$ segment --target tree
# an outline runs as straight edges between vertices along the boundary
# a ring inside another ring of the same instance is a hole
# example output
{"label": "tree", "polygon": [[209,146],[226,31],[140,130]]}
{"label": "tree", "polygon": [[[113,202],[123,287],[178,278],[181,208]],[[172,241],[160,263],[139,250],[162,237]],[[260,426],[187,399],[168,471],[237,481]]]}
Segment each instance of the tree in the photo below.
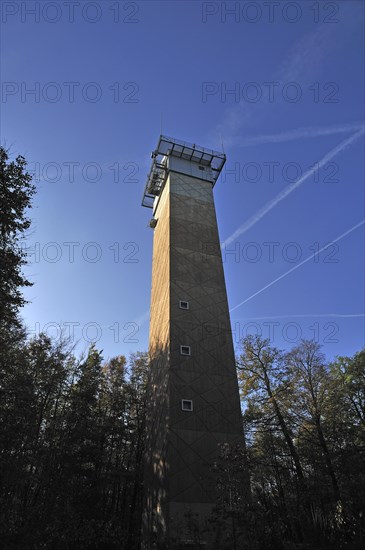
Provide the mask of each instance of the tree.
{"label": "tree", "polygon": [[[340,501],[340,492],[338,482],[325,433],[324,422],[325,407],[328,396],[330,381],[324,355],[320,351],[320,345],[315,341],[304,340],[287,355],[286,358],[286,366],[288,377],[290,377],[295,385],[296,405],[300,404],[298,415],[302,424],[306,421],[307,425],[306,433],[312,434],[308,429],[308,425],[313,427],[321,450],[325,461],[327,472],[331,479],[335,501]],[[298,411],[298,405],[293,409]]]}
{"label": "tree", "polygon": [[259,393],[263,399],[270,404],[276,417],[294,463],[295,467],[295,471],[302,489],[304,489],[304,476],[299,456],[297,451],[293,442],[293,435],[282,411],[278,397],[288,383],[287,379],[283,374],[283,354],[276,348],[270,347],[269,340],[264,340],[257,336],[248,336],[243,341],[243,352],[238,361],[238,368],[241,373],[241,379],[244,395],[249,395],[253,392]]}
{"label": "tree", "polygon": [[332,373],[341,387],[343,397],[346,401],[348,406],[352,412],[353,418],[356,425],[365,428],[365,349],[357,353],[352,357],[338,357],[336,361],[331,366]]}
{"label": "tree", "polygon": [[365,403],[365,350],[361,350],[352,357],[339,357],[329,365],[331,380],[330,397],[329,401],[331,410],[331,427],[335,458],[341,486],[341,495],[345,505],[347,515],[352,515],[352,521],[365,536],[365,425],[364,421]]}
{"label": "tree", "polygon": [[0,287],[1,291],[0,298],[0,347],[9,337],[9,330],[15,327],[19,329],[21,325],[18,318],[18,310],[25,303],[20,288],[32,285],[24,276],[21,271],[26,262],[26,253],[20,248],[20,243],[30,225],[30,219],[26,217],[26,210],[31,207],[31,200],[36,188],[31,182],[32,176],[26,172],[26,162],[23,156],[19,156],[13,161],[9,161],[8,152],[0,146],[0,203],[1,207],[0,216]]}
{"label": "tree", "polygon": [[[305,544],[312,549],[356,550],[363,547],[365,527],[364,521],[365,503],[365,433],[363,421],[365,389],[365,355],[363,351],[351,357],[341,357],[329,365],[316,342],[303,340],[289,352],[284,354],[259,337],[248,337],[242,342],[243,352],[238,360],[238,371],[242,395],[245,401],[244,419],[247,438],[248,462],[253,498],[251,527],[253,531],[252,548],[271,548],[280,549]],[[259,519],[260,529],[255,526],[255,518]]]}

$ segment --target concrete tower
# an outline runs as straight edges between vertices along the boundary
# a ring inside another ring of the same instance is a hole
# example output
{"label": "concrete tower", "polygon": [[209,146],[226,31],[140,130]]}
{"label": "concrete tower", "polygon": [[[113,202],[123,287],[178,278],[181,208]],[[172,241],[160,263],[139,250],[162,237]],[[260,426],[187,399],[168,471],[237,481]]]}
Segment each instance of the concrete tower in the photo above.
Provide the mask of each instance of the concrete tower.
{"label": "concrete tower", "polygon": [[152,166],[147,181],[142,204],[153,209],[150,225],[154,230],[149,352],[150,356],[150,374],[148,404],[146,468],[145,486],[146,504],[144,523],[145,535],[145,548],[213,548],[212,535],[205,533],[204,526],[215,502],[216,485],[212,467],[221,443],[242,444],[242,426],[238,387],[224,276],[213,195],[213,187],[225,162],[224,154],[161,135],[156,149],[152,154]]}

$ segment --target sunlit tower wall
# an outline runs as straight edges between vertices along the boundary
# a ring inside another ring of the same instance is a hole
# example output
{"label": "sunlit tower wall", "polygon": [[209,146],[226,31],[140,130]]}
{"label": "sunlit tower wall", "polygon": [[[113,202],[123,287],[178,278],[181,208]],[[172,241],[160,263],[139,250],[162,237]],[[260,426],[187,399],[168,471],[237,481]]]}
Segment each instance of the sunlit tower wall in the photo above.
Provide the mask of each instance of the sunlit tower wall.
{"label": "sunlit tower wall", "polygon": [[[152,548],[152,541],[157,542],[157,547],[180,548],[213,548],[212,535],[204,534],[204,526],[216,500],[216,484],[213,464],[222,443],[228,443],[233,446],[242,443],[242,423],[233,345],[220,245],[213,194],[213,188],[225,162],[224,154],[161,135],[156,149],[152,154],[152,167],[148,176],[142,204],[153,209],[150,225],[154,229],[149,347],[150,363],[150,376],[148,388],[148,402],[145,488],[146,498],[144,521],[144,548]],[[201,532],[201,546],[194,546],[191,530],[191,523],[197,524]]]}

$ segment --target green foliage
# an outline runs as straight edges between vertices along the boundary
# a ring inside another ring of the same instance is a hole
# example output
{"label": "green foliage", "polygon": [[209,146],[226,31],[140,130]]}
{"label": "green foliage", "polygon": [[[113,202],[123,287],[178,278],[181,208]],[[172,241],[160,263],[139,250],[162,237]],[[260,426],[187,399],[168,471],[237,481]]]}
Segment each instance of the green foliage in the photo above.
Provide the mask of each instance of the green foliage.
{"label": "green foliage", "polygon": [[8,153],[2,146],[0,148],[0,270],[0,345],[5,341],[4,334],[9,331],[14,324],[19,328],[20,324],[17,320],[17,314],[19,309],[24,303],[20,288],[31,284],[23,275],[21,269],[26,262],[25,254],[20,245],[26,231],[30,225],[30,220],[26,216],[26,211],[31,205],[31,199],[36,189],[31,182],[32,177],[26,170],[26,161],[22,156],[18,156],[14,161],[9,161]]}
{"label": "green foliage", "polygon": [[147,364],[146,353],[132,356],[128,366],[125,358],[120,356],[104,364],[99,352],[92,346],[85,360],[78,360],[60,343],[56,344],[42,334],[19,349],[21,361],[4,380],[4,394],[6,398],[1,402],[0,413],[4,429],[1,433],[3,451],[0,457],[1,480],[0,487],[0,504],[2,511],[0,533],[3,548],[36,549],[87,549],[100,548],[131,549],[138,548],[142,500],[142,460],[144,440],[144,381]]}
{"label": "green foliage", "polygon": [[[281,352],[259,337],[248,337],[242,341],[242,353],[238,360],[238,371],[240,386],[246,405],[244,416],[248,467],[251,482],[252,502],[237,521],[254,531],[250,548],[307,549],[359,549],[363,547],[365,532],[365,423],[365,352],[361,351],[351,358],[341,357],[331,364],[327,364],[319,345],[312,341],[303,341],[288,353]],[[261,517],[259,531],[255,522]]]}

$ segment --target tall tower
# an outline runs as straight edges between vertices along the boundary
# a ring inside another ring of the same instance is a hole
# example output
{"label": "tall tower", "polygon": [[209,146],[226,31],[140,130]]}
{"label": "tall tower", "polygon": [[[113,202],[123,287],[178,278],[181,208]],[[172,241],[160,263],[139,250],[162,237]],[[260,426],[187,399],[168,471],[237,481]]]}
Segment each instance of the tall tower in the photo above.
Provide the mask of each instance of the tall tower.
{"label": "tall tower", "polygon": [[[154,209],[150,225],[154,230],[149,350],[150,358],[150,373],[148,403],[146,470],[145,484],[146,506],[144,521],[146,548],[213,548],[209,535],[204,533],[204,526],[216,500],[216,488],[213,465],[221,443],[228,443],[234,446],[243,440],[240,404],[233,346],[225,284],[213,194],[213,188],[225,162],[224,154],[161,135],[156,149],[152,154],[152,166],[146,184],[142,205]],[[198,545],[192,525],[198,526],[200,541]]]}

